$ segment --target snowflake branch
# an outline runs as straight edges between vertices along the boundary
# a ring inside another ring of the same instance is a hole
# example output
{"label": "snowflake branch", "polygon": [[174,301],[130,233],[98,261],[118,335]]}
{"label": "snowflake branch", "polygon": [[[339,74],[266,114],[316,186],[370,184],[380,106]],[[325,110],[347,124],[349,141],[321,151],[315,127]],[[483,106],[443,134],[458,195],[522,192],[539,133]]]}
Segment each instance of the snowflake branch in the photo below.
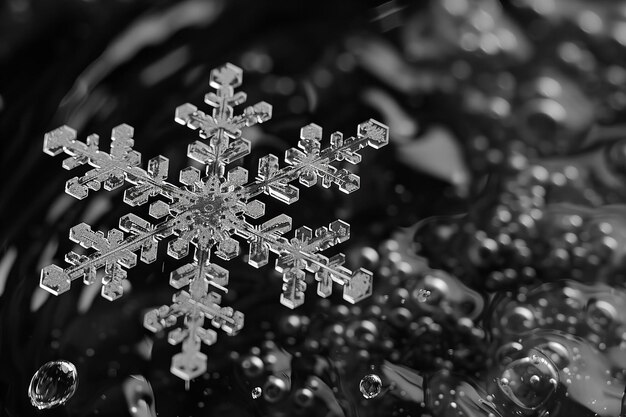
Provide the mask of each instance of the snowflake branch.
{"label": "snowflake branch", "polygon": [[[326,186],[333,182],[337,183],[341,190],[348,193],[358,189],[358,177],[344,169],[336,176],[337,169],[332,163],[345,160],[353,164],[359,163],[361,159],[358,151],[369,145],[377,149],[388,144],[388,128],[375,120],[371,119],[359,125],[357,136],[342,140],[340,134],[334,134],[331,146],[319,151],[319,141],[321,137],[321,128],[313,124],[303,128],[301,132],[301,139],[299,146],[304,152],[298,149],[291,149],[286,152],[286,159],[291,165],[278,169],[277,159],[273,154],[259,160],[259,171],[255,182],[245,187],[245,193],[249,199],[265,192],[287,203],[295,202],[297,198],[282,195],[281,190],[288,186],[289,182],[299,178],[302,183],[309,186],[315,183],[317,175],[326,180]],[[313,179],[305,178],[304,174],[314,175]]]}
{"label": "snowflake branch", "polygon": [[[118,264],[127,268],[131,268],[136,264],[137,258],[134,252],[142,251],[141,260],[146,263],[152,263],[156,258],[156,241],[173,234],[174,218],[155,226],[133,214],[129,214],[120,219],[120,226],[123,230],[135,232],[130,236],[124,239],[121,231],[116,229],[110,229],[106,238],[102,232],[93,232],[88,224],[82,223],[72,228],[70,232],[70,239],[86,248],[95,248],[96,252],[87,256],[71,252],[66,255],[66,260],[73,265],[64,269],[54,265],[50,265],[41,270],[40,286],[55,295],[63,293],[70,289],[71,281],[83,277],[85,284],[89,285],[95,282],[96,271],[101,268],[109,268],[111,274],[126,274],[113,265]],[[112,285],[120,284],[116,279],[114,284],[106,282],[108,274],[103,279],[103,295],[110,290]],[[111,300],[121,297],[121,287],[105,297]]]}

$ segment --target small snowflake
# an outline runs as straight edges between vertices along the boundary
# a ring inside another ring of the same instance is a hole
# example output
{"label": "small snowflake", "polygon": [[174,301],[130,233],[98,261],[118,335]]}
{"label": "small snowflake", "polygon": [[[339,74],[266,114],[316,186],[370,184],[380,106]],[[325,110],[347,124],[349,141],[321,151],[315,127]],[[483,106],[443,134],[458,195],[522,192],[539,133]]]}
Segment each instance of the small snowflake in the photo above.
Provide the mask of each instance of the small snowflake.
{"label": "small snowflake", "polygon": [[177,260],[187,256],[191,245],[194,249],[193,262],[183,265],[170,274],[170,285],[178,290],[171,303],[148,312],[145,317],[144,326],[153,332],[172,327],[168,339],[171,344],[182,344],[182,352],[173,356],[171,372],[184,380],[192,379],[206,372],[206,357],[200,350],[201,344],[212,345],[218,336],[204,321],[232,335],[244,327],[244,314],[229,307],[222,307],[220,292],[226,291],[230,274],[227,270],[211,262],[212,254],[227,261],[240,255],[240,240],[249,244],[249,264],[258,268],[268,263],[271,251],[277,256],[275,269],[284,276],[280,303],[292,309],[304,303],[305,271],[314,272],[320,297],[329,297],[333,282],[343,286],[343,298],[352,304],[370,296],[372,289],[372,272],[362,268],[352,272],[344,266],[344,254],[327,257],[319,253],[349,238],[349,224],[336,220],[314,231],[307,227],[299,227],[291,239],[282,236],[293,228],[291,218],[283,213],[258,225],[249,221],[264,216],[265,205],[256,198],[265,193],[289,205],[298,200],[299,190],[292,183],[296,180],[308,187],[318,183],[327,188],[335,183],[345,194],[359,189],[359,177],[347,170],[335,167],[344,160],[355,165],[361,161],[358,151],[367,146],[378,148],[388,144],[388,128],[376,121],[370,120],[359,125],[356,137],[344,139],[341,133],[332,133],[329,147],[321,148],[322,129],[313,123],[302,128],[298,148],[287,149],[285,157],[286,166],[280,168],[278,158],[271,154],[260,158],[256,179],[248,181],[248,171],[238,166],[227,170],[227,166],[250,153],[250,142],[242,137],[242,129],[271,119],[272,106],[264,102],[245,108],[241,115],[234,115],[233,107],[246,101],[246,93],[233,91],[242,83],[242,70],[230,63],[211,71],[210,84],[216,91],[205,95],[205,102],[214,108],[210,116],[189,103],[176,108],[175,121],[198,131],[201,139],[189,145],[187,156],[207,167],[204,173],[191,165],[179,172],[180,187],[167,181],[169,160],[161,155],[150,159],[146,169],[141,168],[141,155],[133,149],[133,127],[123,124],[112,129],[110,154],[98,149],[98,135],[89,135],[84,143],[76,140],[76,132],[66,125],[45,134],[44,151],[53,156],[64,152],[71,156],[63,161],[63,167],[69,170],[88,163],[92,168],[83,175],[66,181],[66,192],[79,199],[86,198],[90,190],[113,190],[128,184],[122,200],[130,206],[146,205],[152,197],[163,196],[168,202],[156,200],[149,205],[149,215],[157,220],[152,223],[134,214],[127,214],[120,219],[119,228],[110,230],[106,235],[82,223],[70,229],[70,239],[93,252],[87,255],[70,252],[64,257],[71,266],[64,269],[55,265],[46,266],[41,273],[40,286],[55,295],[68,291],[73,280],[82,278],[85,284],[95,283],[97,270],[103,270],[102,296],[111,301],[122,296],[126,270],[136,265],[138,253],[142,262],[151,263],[156,260],[159,241],[168,239],[167,254]]}

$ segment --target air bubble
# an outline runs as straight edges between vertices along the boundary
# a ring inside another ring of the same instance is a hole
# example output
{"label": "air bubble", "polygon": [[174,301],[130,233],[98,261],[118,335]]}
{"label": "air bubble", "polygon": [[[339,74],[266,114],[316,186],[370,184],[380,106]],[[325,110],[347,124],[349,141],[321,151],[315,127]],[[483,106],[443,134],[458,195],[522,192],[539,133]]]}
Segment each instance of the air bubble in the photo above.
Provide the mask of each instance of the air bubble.
{"label": "air bubble", "polygon": [[259,387],[255,387],[254,389],[253,387],[251,394],[252,398],[256,400],[256,399],[260,398],[263,392],[261,388]]}

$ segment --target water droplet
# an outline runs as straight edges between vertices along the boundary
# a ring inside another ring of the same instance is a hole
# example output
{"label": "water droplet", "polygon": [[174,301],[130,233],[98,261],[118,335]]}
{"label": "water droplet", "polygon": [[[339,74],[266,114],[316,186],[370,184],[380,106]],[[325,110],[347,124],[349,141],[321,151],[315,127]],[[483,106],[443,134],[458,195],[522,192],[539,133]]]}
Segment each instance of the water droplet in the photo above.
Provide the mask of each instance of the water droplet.
{"label": "water droplet", "polygon": [[374,374],[369,374],[361,379],[359,386],[364,398],[369,399],[375,398],[380,394],[382,387],[382,380],[378,375]]}
{"label": "water droplet", "polygon": [[249,355],[244,357],[241,363],[241,367],[245,375],[250,378],[254,378],[259,376],[263,373],[264,369],[264,363],[262,359],[257,356],[253,355]]}
{"label": "water droplet", "polygon": [[513,403],[522,408],[528,410],[534,410],[540,407],[556,390],[558,378],[558,372],[552,363],[546,358],[540,355],[534,354],[529,357],[525,357],[511,362],[504,370],[501,377],[498,381],[498,385],[500,389]]}
{"label": "water droplet", "polygon": [[263,388],[263,395],[265,400],[271,403],[277,402],[286,395],[290,388],[284,379],[277,377],[273,375],[270,375],[267,380]]}
{"label": "water droplet", "polygon": [[315,395],[311,389],[307,388],[301,388],[303,389],[298,389],[295,393],[294,397],[294,401],[300,406],[305,408],[310,406],[314,403]]}
{"label": "water droplet", "polygon": [[431,294],[431,291],[422,289],[419,289],[417,292],[416,297],[418,302],[426,302]]}
{"label": "water droplet", "polygon": [[591,299],[587,307],[587,322],[594,330],[600,331],[607,329],[616,321],[616,317],[618,317],[618,313],[615,307],[609,301]]}
{"label": "water droplet", "polygon": [[540,351],[545,355],[555,364],[558,369],[562,369],[570,364],[570,355],[568,350],[562,343],[551,341],[540,345],[536,349]]}
{"label": "water droplet", "polygon": [[502,327],[507,328],[509,332],[521,333],[522,332],[527,331],[536,327],[535,318],[535,313],[530,308],[523,306],[516,306],[507,314],[505,314],[500,318]]}
{"label": "water droplet", "polygon": [[252,389],[251,395],[253,399],[257,399],[260,397],[261,397],[263,391],[262,390],[260,387],[256,387]]}
{"label": "water droplet", "polygon": [[63,404],[73,396],[78,384],[78,378],[76,368],[71,362],[62,360],[60,361],[52,361],[45,364],[35,373],[31,380],[29,387],[29,395],[32,405],[40,409],[47,409]]}

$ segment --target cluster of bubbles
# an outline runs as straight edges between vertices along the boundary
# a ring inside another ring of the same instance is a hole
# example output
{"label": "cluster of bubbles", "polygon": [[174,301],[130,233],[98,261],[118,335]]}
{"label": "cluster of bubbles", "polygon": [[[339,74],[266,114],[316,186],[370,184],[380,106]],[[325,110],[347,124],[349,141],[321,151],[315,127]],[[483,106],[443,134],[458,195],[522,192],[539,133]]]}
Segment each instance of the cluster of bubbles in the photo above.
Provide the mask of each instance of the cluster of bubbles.
{"label": "cluster of bubbles", "polygon": [[[283,340],[275,343],[270,333],[264,343],[237,358],[241,384],[249,387],[248,394],[271,416],[290,410],[311,410],[318,407],[339,412],[345,403],[359,400],[347,389],[339,393],[337,387],[357,386],[362,399],[376,401],[378,406],[397,409],[399,403],[407,413],[430,410],[441,416],[505,416],[515,412],[532,413],[556,410],[560,413],[594,413],[601,416],[618,415],[621,411],[622,397],[626,384],[626,354],[626,292],[604,284],[586,284],[570,280],[525,287],[516,292],[500,292],[488,302],[453,275],[429,267],[406,246],[411,233],[397,235],[378,249],[377,271],[396,283],[383,287],[363,306],[348,307],[319,302],[328,312],[326,317],[309,317],[293,314],[279,318]],[[33,378],[29,394],[35,406],[45,408],[63,404],[74,394],[78,379],[75,366],[65,360],[45,364]],[[312,326],[320,327],[316,343],[308,335]],[[362,248],[359,255],[372,254],[372,248]],[[367,373],[362,363],[370,364],[374,372]]]}

